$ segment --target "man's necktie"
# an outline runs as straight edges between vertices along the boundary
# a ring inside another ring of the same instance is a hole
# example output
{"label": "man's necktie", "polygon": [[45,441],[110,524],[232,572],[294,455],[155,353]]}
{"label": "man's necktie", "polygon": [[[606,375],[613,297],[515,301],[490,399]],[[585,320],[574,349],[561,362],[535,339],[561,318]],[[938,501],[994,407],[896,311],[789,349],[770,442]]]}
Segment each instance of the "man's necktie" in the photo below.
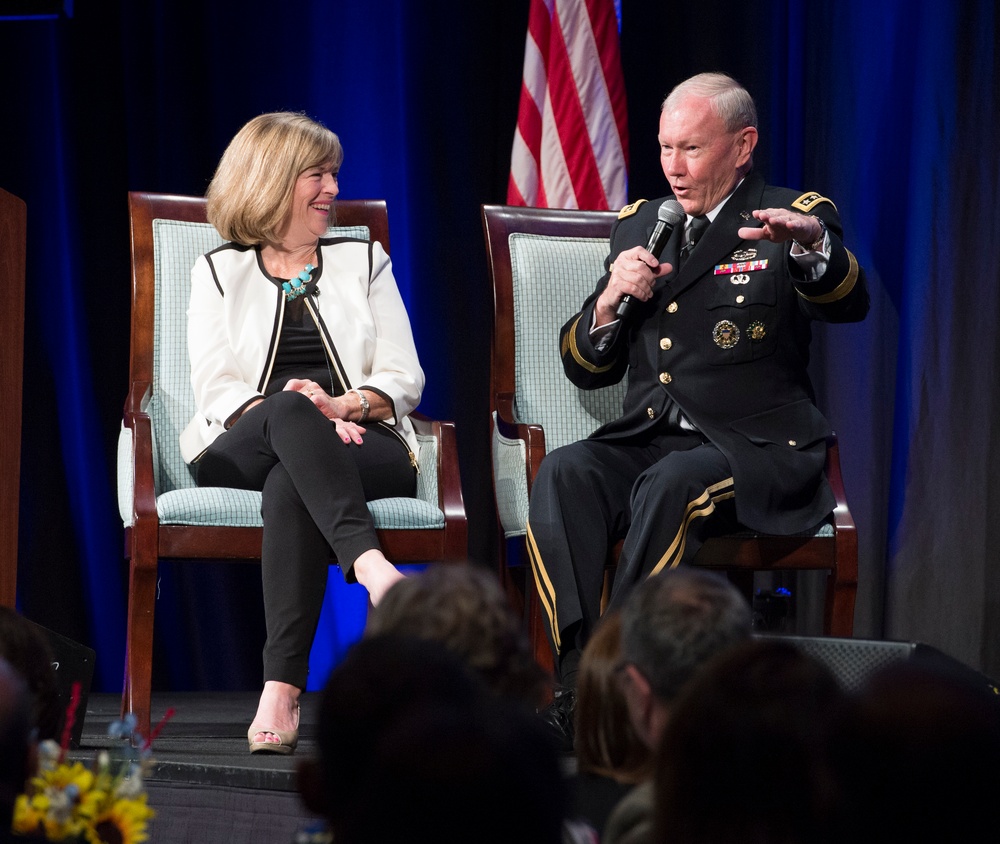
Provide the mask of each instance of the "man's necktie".
{"label": "man's necktie", "polygon": [[686,241],[680,252],[679,260],[682,267],[683,265],[697,244],[698,241],[711,222],[706,215],[701,215],[692,219],[686,233]]}

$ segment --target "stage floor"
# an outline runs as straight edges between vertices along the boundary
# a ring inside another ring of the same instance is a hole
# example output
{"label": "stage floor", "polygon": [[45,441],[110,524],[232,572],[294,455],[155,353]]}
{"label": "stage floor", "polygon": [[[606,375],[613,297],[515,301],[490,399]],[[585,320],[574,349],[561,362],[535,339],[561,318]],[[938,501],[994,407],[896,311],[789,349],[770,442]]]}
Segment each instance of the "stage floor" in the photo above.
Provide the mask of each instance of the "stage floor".
{"label": "stage floor", "polygon": [[[154,726],[170,706],[176,711],[152,745],[152,767],[146,781],[150,805],[157,813],[150,826],[151,842],[203,842],[236,837],[242,842],[292,843],[297,832],[315,821],[299,801],[296,783],[296,762],[313,751],[319,693],[302,695],[299,746],[294,755],[249,754],[246,733],[257,706],[257,692],[217,693],[154,693],[152,709]],[[116,740],[108,738],[108,726],[119,717],[120,695],[92,694],[88,700],[79,749],[69,752],[72,759],[88,762],[99,749],[109,748]]]}

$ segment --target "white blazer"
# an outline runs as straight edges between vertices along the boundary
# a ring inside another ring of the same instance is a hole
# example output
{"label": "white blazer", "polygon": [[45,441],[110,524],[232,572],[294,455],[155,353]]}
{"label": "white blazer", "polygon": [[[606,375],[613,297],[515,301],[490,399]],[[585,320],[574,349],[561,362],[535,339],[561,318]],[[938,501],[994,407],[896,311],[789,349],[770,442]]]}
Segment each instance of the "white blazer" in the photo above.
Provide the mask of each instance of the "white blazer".
{"label": "white blazer", "polygon": [[[285,297],[264,269],[258,249],[229,243],[198,258],[193,268],[191,297],[188,312],[188,343],[197,413],[180,436],[181,453],[188,464],[196,460],[243,407],[262,395],[269,378],[284,314]],[[362,388],[378,392],[390,402],[393,416],[388,421],[418,458],[417,440],[407,415],[418,406],[424,381],[405,308],[393,276],[390,259],[379,243],[339,238],[323,238],[317,251],[317,267],[313,274],[320,295],[306,298],[306,307],[317,321],[330,362],[347,388]]]}

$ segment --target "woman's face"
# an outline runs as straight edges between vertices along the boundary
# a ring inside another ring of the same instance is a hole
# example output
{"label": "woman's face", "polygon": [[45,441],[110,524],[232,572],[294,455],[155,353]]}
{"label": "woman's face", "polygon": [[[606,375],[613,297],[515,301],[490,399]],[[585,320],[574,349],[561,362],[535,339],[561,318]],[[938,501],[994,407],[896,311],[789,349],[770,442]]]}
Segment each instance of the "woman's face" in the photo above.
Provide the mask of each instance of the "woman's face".
{"label": "woman's face", "polygon": [[328,227],[330,211],[334,200],[339,193],[338,174],[330,165],[319,165],[306,170],[298,176],[292,200],[292,206],[283,233],[283,240],[295,242],[314,240],[324,235]]}

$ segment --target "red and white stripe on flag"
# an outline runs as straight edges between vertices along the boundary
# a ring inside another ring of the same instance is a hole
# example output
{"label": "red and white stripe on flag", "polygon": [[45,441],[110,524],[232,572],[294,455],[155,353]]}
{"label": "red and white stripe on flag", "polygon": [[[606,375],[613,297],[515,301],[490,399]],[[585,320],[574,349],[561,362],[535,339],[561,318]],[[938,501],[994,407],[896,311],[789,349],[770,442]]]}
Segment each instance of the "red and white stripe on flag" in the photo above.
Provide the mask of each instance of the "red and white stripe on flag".
{"label": "red and white stripe on flag", "polygon": [[520,104],[513,148],[507,202],[512,205],[615,211],[627,202],[627,118],[624,80],[621,67],[618,28],[614,0],[531,0]]}

